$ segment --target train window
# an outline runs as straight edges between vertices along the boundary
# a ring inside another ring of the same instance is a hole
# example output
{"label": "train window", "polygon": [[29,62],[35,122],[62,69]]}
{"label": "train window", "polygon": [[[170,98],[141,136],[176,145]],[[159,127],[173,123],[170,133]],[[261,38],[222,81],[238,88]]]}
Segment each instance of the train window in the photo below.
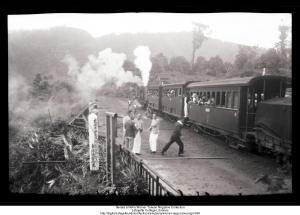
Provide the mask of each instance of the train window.
{"label": "train window", "polygon": [[239,99],[238,96],[238,92],[234,91],[236,92],[233,92],[233,99],[232,108],[237,109],[238,109],[238,103]]}
{"label": "train window", "polygon": [[231,92],[227,92],[226,101],[227,99],[226,104],[226,108],[231,108],[232,106],[231,107],[232,103],[232,93]]}
{"label": "train window", "polygon": [[172,97],[176,97],[178,94],[178,93],[177,89],[173,89],[173,92]]}
{"label": "train window", "polygon": [[199,97],[202,97],[202,92],[200,92],[199,95]]}
{"label": "train window", "polygon": [[225,107],[225,92],[222,92],[221,95],[221,100],[220,105],[224,107]]}
{"label": "train window", "polygon": [[207,92],[207,99],[211,98],[210,97],[210,92]]}
{"label": "train window", "polygon": [[292,88],[286,88],[285,93],[285,97],[287,97],[291,98],[292,96]]}
{"label": "train window", "polygon": [[215,98],[215,92],[212,92],[212,96],[210,97]]}
{"label": "train window", "polygon": [[182,94],[182,88],[179,88],[179,91],[178,96],[181,96]]}
{"label": "train window", "polygon": [[220,105],[220,92],[217,92],[216,95],[216,104],[217,106]]}

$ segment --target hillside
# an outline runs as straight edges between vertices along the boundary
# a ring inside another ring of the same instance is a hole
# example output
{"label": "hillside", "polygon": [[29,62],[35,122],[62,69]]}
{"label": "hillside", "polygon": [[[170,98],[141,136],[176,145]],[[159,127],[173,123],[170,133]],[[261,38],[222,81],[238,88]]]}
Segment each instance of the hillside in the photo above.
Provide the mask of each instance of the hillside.
{"label": "hillside", "polygon": [[[129,60],[134,60],[133,51],[138,45],[144,45],[149,46],[152,56],[162,52],[169,60],[173,56],[184,56],[189,62],[191,58],[192,42],[192,32],[166,33],[143,33],[131,34],[127,33],[116,35],[108,35],[97,38],[95,38],[85,31],[79,29],[66,27],[57,27],[47,30],[24,31],[18,32],[10,32],[8,36],[9,72],[10,76],[15,73],[20,74],[28,80],[32,80],[35,74],[42,73],[50,75],[63,77],[67,70],[67,66],[62,61],[67,54],[75,57],[79,64],[83,65],[87,60],[88,55],[92,54],[96,54],[100,51],[106,48],[111,48],[115,52],[124,52]],[[208,59],[213,56],[219,55],[224,61],[233,62],[238,50],[238,45],[233,43],[225,42],[214,39],[209,39],[204,42],[202,47],[197,51],[197,55],[200,55]]]}
{"label": "hillside", "polygon": [[[177,56],[183,56],[190,61],[192,53],[192,32],[172,32],[170,33],[138,33],[134,34],[126,33],[118,35],[114,34],[104,36],[97,38],[97,47],[101,49],[107,48],[111,47],[113,51],[118,52],[123,52],[127,54],[128,58],[132,60],[134,58],[132,50],[139,45],[145,45],[149,47],[153,56],[161,52],[170,59],[170,57]],[[204,42],[202,46],[197,52],[197,56],[204,56],[207,60],[211,57],[218,55],[222,58],[223,61],[233,62],[238,51],[238,44],[233,43],[229,42],[224,42],[220,40],[210,38]]]}

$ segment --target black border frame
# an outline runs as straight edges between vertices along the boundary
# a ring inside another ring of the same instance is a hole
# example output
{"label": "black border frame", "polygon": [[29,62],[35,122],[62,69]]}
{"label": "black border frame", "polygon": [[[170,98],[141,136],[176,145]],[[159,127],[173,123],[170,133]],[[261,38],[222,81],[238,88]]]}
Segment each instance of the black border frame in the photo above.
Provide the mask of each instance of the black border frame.
{"label": "black border frame", "polygon": [[[97,196],[89,195],[81,196],[25,194],[13,194],[9,192],[8,169],[8,134],[6,140],[2,143],[0,161],[2,175],[0,178],[0,205],[70,205],[74,206],[85,205],[178,205],[247,205],[300,205],[299,192],[299,188],[297,172],[297,168],[298,162],[296,156],[293,157],[293,183],[293,194],[287,194],[266,195],[246,196],[228,196],[172,197],[126,196]],[[72,6],[62,9],[30,7],[30,9],[25,7],[13,8],[6,8],[1,10],[1,22],[0,41],[2,46],[1,51],[2,66],[6,66],[1,73],[4,77],[0,79],[5,83],[0,85],[4,88],[1,90],[2,98],[8,98],[8,94],[6,90],[8,87],[8,70],[7,66],[8,58],[7,15],[20,14],[62,13],[109,13],[132,12],[141,12],[194,13],[203,12],[201,13],[222,12],[247,12],[270,13],[292,13],[292,60],[292,64],[293,72],[292,79],[296,84],[298,64],[297,60],[300,45],[296,38],[300,38],[298,30],[299,9],[299,6],[289,2],[281,5],[272,6],[254,2],[250,5],[240,3],[239,5],[231,6],[232,5],[220,6],[212,2],[210,6],[185,3],[169,6],[158,5],[158,8],[154,3],[150,6],[132,6],[128,5],[120,9],[110,6],[105,6],[85,8],[80,5]],[[299,147],[296,140],[295,133],[293,131],[293,155],[299,154]],[[293,125],[297,115],[297,105],[294,101],[293,116]],[[297,97],[297,85],[294,85],[293,97],[295,101]],[[296,129],[294,124],[292,128]],[[4,139],[4,133],[1,138]],[[7,113],[7,121],[9,119]],[[4,131],[3,127],[0,131]],[[7,107],[7,112],[8,114],[8,104]]]}

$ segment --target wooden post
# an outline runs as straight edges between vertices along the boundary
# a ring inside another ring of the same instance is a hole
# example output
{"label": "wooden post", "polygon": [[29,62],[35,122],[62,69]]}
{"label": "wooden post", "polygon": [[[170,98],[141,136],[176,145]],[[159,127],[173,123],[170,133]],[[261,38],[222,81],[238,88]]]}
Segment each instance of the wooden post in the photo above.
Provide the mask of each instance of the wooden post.
{"label": "wooden post", "polygon": [[89,135],[89,146],[90,164],[90,169],[91,171],[95,171],[99,170],[99,161],[100,157],[99,150],[98,131],[98,119],[97,115],[93,112],[91,112],[88,117]]}
{"label": "wooden post", "polygon": [[106,115],[106,172],[107,178],[110,182],[110,166],[111,162],[110,145],[110,136],[111,138],[110,131],[110,116],[108,115]]}
{"label": "wooden post", "polygon": [[107,142],[106,140],[107,148],[107,175],[112,184],[115,184],[115,169],[116,165],[115,158],[115,144],[116,134],[117,114],[115,113],[106,112],[106,127]]}
{"label": "wooden post", "polygon": [[156,196],[160,195],[159,194],[159,178],[160,177],[156,176]]}
{"label": "wooden post", "polygon": [[111,116],[111,147],[111,176],[112,184],[115,184],[115,170],[116,166],[115,151],[116,151],[115,149],[116,133],[116,127],[117,121],[116,123],[117,118],[117,114],[113,114],[115,115]]}

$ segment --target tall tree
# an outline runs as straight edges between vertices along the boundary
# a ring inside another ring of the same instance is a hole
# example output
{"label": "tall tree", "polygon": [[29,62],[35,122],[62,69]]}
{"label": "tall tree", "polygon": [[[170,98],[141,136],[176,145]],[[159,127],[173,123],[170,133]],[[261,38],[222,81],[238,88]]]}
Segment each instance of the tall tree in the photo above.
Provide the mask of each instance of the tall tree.
{"label": "tall tree", "polygon": [[234,72],[234,65],[233,64],[229,62],[225,62],[224,65],[226,72],[226,76],[228,77],[234,74],[235,70]]}
{"label": "tall tree", "polygon": [[290,75],[291,67],[291,52],[290,45],[288,40],[288,36],[290,32],[290,26],[280,25],[278,29],[280,33],[279,36],[279,41],[276,43],[274,48],[269,49],[263,54],[259,57],[257,63],[257,67],[261,69],[266,68],[267,73],[272,74],[277,74]]}
{"label": "tall tree", "polygon": [[208,62],[209,71],[208,74],[212,76],[216,76],[225,74],[226,73],[226,69],[222,59],[218,56],[214,56],[216,57],[211,57]]}
{"label": "tall tree", "polygon": [[287,58],[287,43],[288,33],[290,29],[290,27],[289,26],[281,25],[280,24],[279,29],[278,27],[280,33],[279,38],[279,42],[275,45],[278,51],[279,51],[283,58]]}
{"label": "tall tree", "polygon": [[204,57],[200,56],[198,57],[197,58],[197,59],[194,65],[194,72],[199,73],[197,74],[202,74],[206,73],[207,67],[208,69],[208,62]]}
{"label": "tall tree", "polygon": [[274,49],[269,49],[268,51],[260,56],[257,62],[258,67],[261,68],[265,68],[273,73],[277,73],[280,66],[281,58],[280,54]]}
{"label": "tall tree", "polygon": [[165,56],[161,53],[160,53],[151,58],[152,66],[150,72],[149,81],[150,83],[154,83],[158,81],[158,78],[159,74],[163,73],[170,70],[169,69],[168,60],[166,56]]}
{"label": "tall tree", "polygon": [[288,26],[284,25],[280,25],[278,29],[280,33],[279,38],[279,43],[278,41],[275,45],[275,47],[281,58],[280,63],[280,67],[281,69],[290,68],[291,66],[291,50],[289,47],[289,43],[288,38],[290,31],[291,28]]}
{"label": "tall tree", "polygon": [[182,56],[175,56],[177,57],[172,57],[170,60],[169,66],[171,71],[176,71],[178,72],[187,74],[191,72],[191,66],[189,62]]}
{"label": "tall tree", "polygon": [[32,97],[41,100],[45,101],[49,99],[51,96],[51,89],[52,87],[46,79],[39,73],[37,73],[33,81],[31,92]]}
{"label": "tall tree", "polygon": [[157,60],[157,63],[160,65],[162,72],[166,72],[170,70],[169,69],[168,58],[162,53],[160,53],[155,56]]}
{"label": "tall tree", "polygon": [[193,72],[194,62],[196,50],[200,48],[202,44],[207,38],[204,33],[204,29],[205,31],[208,27],[209,26],[199,23],[194,23],[195,27],[193,33],[193,42],[192,59],[191,63],[192,69]]}
{"label": "tall tree", "polygon": [[258,48],[256,47],[245,46],[241,45],[240,47],[239,45],[239,50],[238,54],[237,54],[234,62],[234,66],[237,72],[241,74],[246,72],[253,71],[257,63],[256,61],[257,61]]}

